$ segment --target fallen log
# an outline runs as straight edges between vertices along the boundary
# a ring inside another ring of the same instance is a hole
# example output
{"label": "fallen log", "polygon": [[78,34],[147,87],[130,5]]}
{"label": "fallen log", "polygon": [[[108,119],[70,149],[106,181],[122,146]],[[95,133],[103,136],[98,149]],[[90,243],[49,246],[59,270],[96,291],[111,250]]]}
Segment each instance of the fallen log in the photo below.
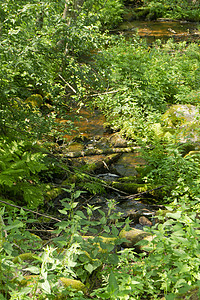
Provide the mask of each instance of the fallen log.
{"label": "fallen log", "polygon": [[102,159],[90,164],[88,164],[88,171],[93,173],[97,170],[105,169],[109,170],[109,166],[114,162],[119,159],[119,158],[121,155],[121,153],[116,153],[114,154],[110,154],[112,155],[104,156],[106,157]]}
{"label": "fallen log", "polygon": [[87,156],[100,155],[104,155],[116,153],[128,153],[133,152],[137,150],[137,151],[141,148],[136,146],[136,147],[117,148],[99,149],[87,149],[75,152],[69,152],[64,154],[64,157],[62,154],[62,157],[63,159],[68,158],[75,158]]}

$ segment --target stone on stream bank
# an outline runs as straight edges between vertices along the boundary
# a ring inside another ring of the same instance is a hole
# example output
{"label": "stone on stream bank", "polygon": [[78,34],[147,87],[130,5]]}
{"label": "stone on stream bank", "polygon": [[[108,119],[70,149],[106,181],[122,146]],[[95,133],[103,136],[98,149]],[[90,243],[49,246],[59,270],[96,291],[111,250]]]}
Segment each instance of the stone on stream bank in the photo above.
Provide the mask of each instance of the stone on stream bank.
{"label": "stone on stream bank", "polygon": [[112,187],[113,187],[121,191],[123,191],[127,193],[127,194],[136,195],[137,195],[137,198],[141,198],[142,196],[152,200],[157,201],[161,200],[166,194],[166,193],[162,188],[162,186],[153,186],[148,184],[142,183],[137,183],[137,180],[133,181],[132,178],[133,177],[126,177],[124,178],[119,178],[118,181],[114,181],[111,183]]}
{"label": "stone on stream bank", "polygon": [[[123,239],[126,239],[127,241],[122,243],[122,247],[127,248],[134,248],[138,251],[149,251],[153,248],[148,246],[149,242],[150,242],[156,237],[149,233],[142,230],[141,230],[134,228],[130,229],[132,230],[126,231],[124,229],[120,232],[119,237]],[[142,245],[137,243],[141,241],[145,241],[147,242]]]}
{"label": "stone on stream bank", "polygon": [[161,123],[156,123],[152,125],[152,129],[157,137],[166,139],[176,143],[180,143],[185,146],[186,152],[185,154],[190,151],[195,150],[200,150],[200,112],[198,107],[194,105],[186,104],[184,105],[178,104],[169,107],[169,108],[163,115],[161,119]]}
{"label": "stone on stream bank", "polygon": [[132,153],[123,153],[121,156],[113,166],[112,164],[112,171],[123,177],[134,176],[139,176],[139,174],[137,168],[142,167],[140,166],[145,166],[146,164],[145,160],[142,157],[140,152],[136,152]]}

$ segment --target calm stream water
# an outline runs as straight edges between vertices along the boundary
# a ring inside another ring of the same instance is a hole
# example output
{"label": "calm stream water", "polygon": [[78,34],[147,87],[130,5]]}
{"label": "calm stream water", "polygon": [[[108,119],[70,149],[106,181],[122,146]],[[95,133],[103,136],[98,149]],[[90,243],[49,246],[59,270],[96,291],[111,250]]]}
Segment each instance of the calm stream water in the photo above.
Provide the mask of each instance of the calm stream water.
{"label": "calm stream water", "polygon": [[148,43],[151,43],[158,39],[165,41],[170,38],[173,38],[175,42],[182,41],[200,41],[200,33],[198,29],[200,26],[200,24],[196,22],[179,21],[163,20],[161,19],[156,21],[139,21],[125,22],[120,26],[119,31],[126,35],[130,36],[136,33],[141,37],[146,39]]}

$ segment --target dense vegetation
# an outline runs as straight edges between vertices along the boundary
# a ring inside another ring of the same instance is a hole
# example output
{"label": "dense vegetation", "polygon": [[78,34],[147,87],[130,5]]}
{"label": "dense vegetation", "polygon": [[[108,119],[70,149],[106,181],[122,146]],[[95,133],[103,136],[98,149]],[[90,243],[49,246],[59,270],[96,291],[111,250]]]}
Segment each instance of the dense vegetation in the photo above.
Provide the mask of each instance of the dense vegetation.
{"label": "dense vegetation", "polygon": [[198,22],[200,19],[199,1],[197,0],[177,0],[179,1],[171,0],[157,0],[159,1],[151,0],[143,0],[139,1],[135,0],[126,1],[126,3],[130,5],[130,7],[134,8],[133,11],[133,17],[135,18],[144,19],[155,20],[158,18],[165,18],[181,20],[185,20],[195,22],[193,21]]}
{"label": "dense vegetation", "polygon": [[[200,59],[199,44],[174,43],[170,40],[163,46],[159,40],[151,47],[134,35],[132,40],[126,41],[122,36],[110,36],[106,30],[115,27],[122,19],[123,3],[119,0],[30,1],[14,1],[6,0],[0,6],[0,54],[1,58],[0,81],[0,199],[1,203],[0,224],[0,299],[160,299],[164,296],[168,299],[174,299],[189,291],[189,297],[194,289],[196,293],[200,285],[199,268],[199,188],[200,174],[199,155],[192,157],[186,155],[186,144],[177,143],[175,132],[164,132],[165,128],[162,116],[171,104],[186,104],[199,105]],[[97,221],[93,221],[92,214],[97,208],[87,204],[85,208],[86,215],[79,208],[78,198],[86,192],[83,185],[81,190],[75,182],[63,189],[64,197],[61,202],[63,207],[52,217],[43,212],[56,210],[51,202],[52,187],[61,188],[54,182],[55,177],[60,178],[70,177],[72,170],[55,155],[60,152],[59,145],[63,143],[65,133],[69,134],[73,127],[73,119],[64,124],[60,122],[74,104],[78,108],[84,105],[99,108],[106,115],[109,126],[114,130],[119,130],[129,139],[140,145],[148,165],[143,171],[142,181],[154,185],[164,185],[165,196],[159,201],[166,204],[166,211],[161,213],[155,226],[149,229],[156,237],[149,245],[149,252],[135,253],[133,249],[122,249],[118,252],[118,246],[122,241],[119,234],[121,228],[129,229],[129,219],[122,221],[119,214],[114,212],[115,202],[109,199],[109,209],[107,215],[100,210],[101,218]],[[174,9],[171,1],[144,1],[152,7],[157,7],[164,12],[167,5]],[[43,224],[45,234],[50,233],[50,237],[41,238],[35,234],[39,223]],[[187,1],[176,1],[176,9],[185,5]],[[197,1],[192,1],[190,6],[197,5]],[[197,9],[190,12],[198,13]],[[48,232],[44,224],[48,225]]]}

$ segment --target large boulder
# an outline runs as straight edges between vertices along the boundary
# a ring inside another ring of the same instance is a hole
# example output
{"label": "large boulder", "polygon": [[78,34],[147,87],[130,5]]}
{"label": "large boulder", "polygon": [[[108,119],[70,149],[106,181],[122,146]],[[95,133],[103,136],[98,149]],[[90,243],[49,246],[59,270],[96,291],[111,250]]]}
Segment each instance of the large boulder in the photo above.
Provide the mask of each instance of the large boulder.
{"label": "large boulder", "polygon": [[200,133],[199,129],[200,123],[200,113],[199,108],[193,105],[180,105],[176,104],[178,105],[172,105],[165,113],[162,118],[165,128],[167,129],[176,135],[177,141],[181,142],[182,143],[192,143],[199,144],[200,142]]}
{"label": "large boulder", "polygon": [[117,161],[117,162],[112,165],[112,172],[118,174],[123,177],[126,176],[139,176],[137,168],[146,165],[146,163],[141,154],[142,153],[136,152],[132,153],[123,153],[121,156]]}
{"label": "large boulder", "polygon": [[[134,228],[130,229],[132,230],[127,231],[124,229],[122,229],[119,235],[120,238],[128,240],[125,242],[123,242],[122,246],[125,248],[134,248],[138,251],[149,251],[153,247],[147,244],[153,241],[152,240],[156,237],[151,234],[151,233],[141,230]],[[142,245],[138,245],[137,243],[141,241],[146,241],[146,244]]]}
{"label": "large boulder", "polygon": [[163,119],[168,127],[171,127],[184,126],[184,125],[192,122],[192,123],[198,120],[199,121],[200,114],[199,113],[199,108],[193,105],[184,105],[176,104],[178,105],[173,105],[167,110],[163,116]]}

